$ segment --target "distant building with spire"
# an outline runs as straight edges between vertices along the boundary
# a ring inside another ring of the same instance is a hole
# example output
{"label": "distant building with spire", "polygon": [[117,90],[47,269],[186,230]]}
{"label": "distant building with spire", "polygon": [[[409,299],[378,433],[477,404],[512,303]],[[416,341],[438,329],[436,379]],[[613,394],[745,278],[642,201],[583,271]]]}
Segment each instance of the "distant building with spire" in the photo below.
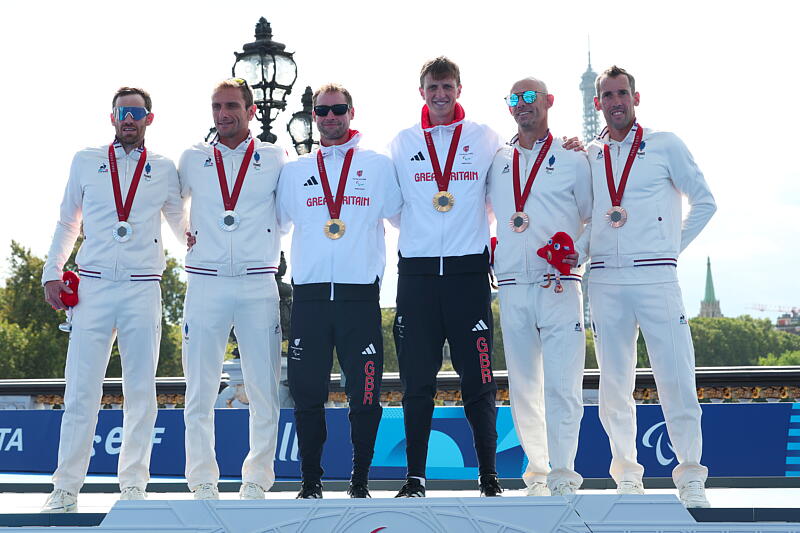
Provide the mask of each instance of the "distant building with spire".
{"label": "distant building with spire", "polygon": [[[583,106],[583,141],[586,146],[599,134],[599,121],[598,114],[594,106],[595,86],[595,81],[598,75],[592,70],[591,63],[591,52],[589,46],[588,51],[588,64],[586,72],[584,72],[581,78],[580,89],[582,94]],[[587,268],[582,280],[582,287],[584,298],[584,320],[587,327],[591,325],[590,316],[590,311],[588,299],[588,284],[589,272]]]}
{"label": "distant building with spire", "polygon": [[720,302],[716,298],[713,283],[709,256],[707,259],[707,269],[705,289],[705,294],[704,298],[701,302],[699,317],[717,318],[723,316],[720,309]]}
{"label": "distant building with spire", "polygon": [[594,107],[595,87],[595,82],[598,74],[592,70],[591,63],[591,52],[589,48],[588,53],[588,66],[586,72],[584,72],[581,78],[580,89],[582,93],[583,103],[583,142],[588,145],[599,133],[599,122],[598,113]]}

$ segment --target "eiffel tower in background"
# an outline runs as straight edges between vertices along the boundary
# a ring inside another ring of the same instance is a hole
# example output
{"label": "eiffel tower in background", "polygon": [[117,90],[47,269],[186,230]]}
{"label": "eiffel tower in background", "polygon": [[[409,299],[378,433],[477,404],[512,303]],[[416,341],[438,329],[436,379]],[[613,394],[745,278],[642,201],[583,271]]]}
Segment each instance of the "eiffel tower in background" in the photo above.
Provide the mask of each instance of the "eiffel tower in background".
{"label": "eiffel tower in background", "polygon": [[[587,46],[588,52],[588,63],[587,70],[581,75],[580,89],[582,94],[583,110],[583,141],[586,146],[599,134],[599,119],[598,114],[594,107],[595,85],[595,81],[598,75],[592,70],[591,63],[591,54],[590,47]],[[588,296],[588,285],[587,285],[589,273],[587,268],[582,280],[582,286],[584,302],[584,320],[586,328],[591,326]]]}

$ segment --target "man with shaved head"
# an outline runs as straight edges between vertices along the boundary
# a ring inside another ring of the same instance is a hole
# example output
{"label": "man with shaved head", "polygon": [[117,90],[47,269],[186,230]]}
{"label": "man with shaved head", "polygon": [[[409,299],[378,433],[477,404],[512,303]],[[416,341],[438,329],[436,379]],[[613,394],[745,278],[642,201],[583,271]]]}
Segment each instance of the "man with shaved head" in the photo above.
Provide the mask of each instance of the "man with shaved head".
{"label": "man with shaved head", "polygon": [[[494,270],[498,281],[503,335],[512,413],[518,436],[529,461],[524,477],[529,496],[572,495],[581,486],[582,478],[574,469],[582,410],[582,382],[585,348],[581,283],[582,263],[586,260],[592,204],[591,173],[585,153],[566,149],[556,141],[548,126],[548,111],[555,101],[543,82],[533,78],[526,78],[514,83],[506,100],[509,111],[519,127],[511,142],[495,155],[487,180],[489,197],[497,220],[497,243],[494,259]],[[571,266],[570,272],[554,284],[551,279],[553,268],[536,253],[557,232],[565,232],[573,238],[576,248],[563,261]]]}

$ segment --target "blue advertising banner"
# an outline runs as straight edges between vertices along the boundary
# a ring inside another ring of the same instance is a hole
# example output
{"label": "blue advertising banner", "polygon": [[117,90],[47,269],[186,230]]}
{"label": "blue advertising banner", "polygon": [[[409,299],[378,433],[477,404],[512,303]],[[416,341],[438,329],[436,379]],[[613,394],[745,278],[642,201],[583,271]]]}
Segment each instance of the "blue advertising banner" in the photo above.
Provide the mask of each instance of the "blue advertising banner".
{"label": "blue advertising banner", "polygon": [[[703,404],[703,459],[712,477],[786,476],[800,478],[800,403],[753,403],[749,404]],[[4,410],[0,412],[0,472],[53,472],[56,463],[61,411],[39,410],[24,411]],[[470,430],[462,407],[436,407],[434,413],[428,460],[428,477],[432,479],[476,479],[477,463]],[[637,453],[648,477],[669,477],[677,463],[659,405],[638,405]],[[153,436],[151,474],[158,476],[184,476],[184,434],[183,411],[178,409],[160,409]],[[216,411],[216,443],[219,466],[223,477],[239,478],[248,443],[248,411],[244,409],[221,409]],[[390,407],[383,410],[371,475],[374,479],[403,479],[405,475],[405,446],[402,408]],[[599,421],[596,406],[585,406],[576,469],[586,478],[607,478],[610,454],[608,440]],[[349,425],[346,409],[326,409],[329,436],[322,457],[327,479],[348,479],[351,471],[352,448],[349,442]],[[93,474],[115,474],[122,437],[122,410],[102,410],[98,419],[89,471]],[[500,477],[520,477],[527,463],[515,432],[509,407],[499,407],[497,425],[498,435],[497,466]],[[277,477],[286,479],[298,478],[300,473],[297,437],[292,409],[281,410],[275,464]]]}

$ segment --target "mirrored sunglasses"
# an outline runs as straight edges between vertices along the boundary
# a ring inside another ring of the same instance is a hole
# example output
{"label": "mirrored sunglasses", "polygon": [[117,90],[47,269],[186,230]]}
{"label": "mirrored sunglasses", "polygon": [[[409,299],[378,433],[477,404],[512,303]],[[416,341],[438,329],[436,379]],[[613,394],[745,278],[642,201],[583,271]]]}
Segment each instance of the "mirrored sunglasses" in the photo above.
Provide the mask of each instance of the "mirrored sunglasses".
{"label": "mirrored sunglasses", "polygon": [[317,116],[323,117],[327,116],[331,110],[335,116],[341,116],[348,112],[349,108],[350,108],[348,104],[335,104],[333,105],[318,105],[314,107],[314,111]]}
{"label": "mirrored sunglasses", "polygon": [[114,113],[116,118],[119,122],[124,121],[129,114],[134,121],[141,120],[147,116],[150,112],[144,107],[139,107],[124,106],[120,107],[114,107]]}
{"label": "mirrored sunglasses", "polygon": [[530,104],[535,102],[538,94],[546,94],[541,92],[532,90],[528,90],[521,93],[512,93],[505,97],[505,101],[509,107],[515,107],[519,104],[520,96],[524,102]]}

